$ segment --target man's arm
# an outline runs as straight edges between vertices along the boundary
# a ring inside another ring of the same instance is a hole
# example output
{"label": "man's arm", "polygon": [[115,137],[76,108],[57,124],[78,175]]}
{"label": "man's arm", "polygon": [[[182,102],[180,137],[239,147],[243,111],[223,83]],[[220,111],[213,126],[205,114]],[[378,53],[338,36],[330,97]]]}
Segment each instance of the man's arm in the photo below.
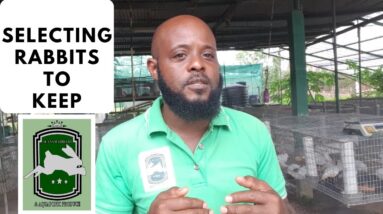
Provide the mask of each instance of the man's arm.
{"label": "man's arm", "polygon": [[114,149],[112,145],[106,145],[111,142],[103,141],[100,146],[97,158],[96,167],[96,213],[100,214],[103,213],[113,214],[114,213],[133,213],[134,204],[131,193],[122,176],[120,170],[118,162],[116,159],[117,153]]}

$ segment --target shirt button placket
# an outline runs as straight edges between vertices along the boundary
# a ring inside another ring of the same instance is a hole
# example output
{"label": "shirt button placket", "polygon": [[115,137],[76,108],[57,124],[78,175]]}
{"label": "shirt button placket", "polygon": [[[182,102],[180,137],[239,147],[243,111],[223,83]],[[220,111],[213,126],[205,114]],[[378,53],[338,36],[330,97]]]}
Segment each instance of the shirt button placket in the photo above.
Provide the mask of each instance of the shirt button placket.
{"label": "shirt button placket", "polygon": [[199,165],[197,164],[194,165],[194,170],[198,171],[199,169]]}
{"label": "shirt button placket", "polygon": [[195,171],[200,173],[201,172],[200,169],[200,165],[199,161],[200,162],[203,155],[204,144],[200,143],[197,146],[197,148],[195,152],[194,161],[194,169]]}

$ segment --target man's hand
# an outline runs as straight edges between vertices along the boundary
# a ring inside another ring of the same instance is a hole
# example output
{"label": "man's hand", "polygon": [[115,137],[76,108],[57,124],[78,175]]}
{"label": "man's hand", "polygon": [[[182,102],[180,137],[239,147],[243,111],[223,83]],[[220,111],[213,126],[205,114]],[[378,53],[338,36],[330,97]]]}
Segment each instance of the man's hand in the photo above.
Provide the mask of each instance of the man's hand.
{"label": "man's hand", "polygon": [[207,209],[207,205],[204,201],[195,198],[185,197],[189,189],[185,188],[173,187],[165,191],[160,193],[153,202],[148,213],[151,214],[166,214],[170,213],[185,214],[212,214],[208,208]]}
{"label": "man's hand", "polygon": [[[253,177],[250,176],[238,177],[237,176],[236,181],[239,185],[250,189],[248,191],[236,192],[229,195],[225,198],[226,202],[232,203],[232,205],[221,206],[221,212],[225,214],[243,214],[241,213],[252,214],[264,213],[271,214],[286,214],[287,210],[283,201],[275,191],[266,183]],[[246,204],[236,204],[238,203],[248,203]]]}

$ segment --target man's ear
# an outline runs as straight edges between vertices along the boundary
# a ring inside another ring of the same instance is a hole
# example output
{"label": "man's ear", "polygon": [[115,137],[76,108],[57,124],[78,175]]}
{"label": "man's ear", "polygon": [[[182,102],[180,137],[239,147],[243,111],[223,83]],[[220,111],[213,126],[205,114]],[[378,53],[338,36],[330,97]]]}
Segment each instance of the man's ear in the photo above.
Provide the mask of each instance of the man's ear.
{"label": "man's ear", "polygon": [[158,72],[157,74],[158,68],[158,62],[157,60],[153,58],[149,58],[147,61],[147,68],[149,71],[153,79],[153,80],[157,81],[158,79]]}

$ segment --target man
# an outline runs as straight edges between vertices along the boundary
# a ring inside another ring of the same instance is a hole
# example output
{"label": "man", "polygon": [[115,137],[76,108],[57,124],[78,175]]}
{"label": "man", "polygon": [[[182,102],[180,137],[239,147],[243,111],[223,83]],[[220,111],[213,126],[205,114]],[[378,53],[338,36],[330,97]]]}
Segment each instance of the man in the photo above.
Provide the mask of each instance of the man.
{"label": "man", "polygon": [[285,183],[276,156],[273,144],[269,134],[262,122],[247,114],[220,106],[220,98],[222,87],[222,79],[216,54],[216,41],[210,28],[201,20],[193,16],[183,15],[168,19],[156,29],[152,42],[152,58],[147,61],[147,66],[151,75],[158,83],[162,94],[145,113],[113,129],[103,138],[97,160],[97,180],[96,205],[98,213],[227,213],[287,213],[284,201],[286,197]]}

